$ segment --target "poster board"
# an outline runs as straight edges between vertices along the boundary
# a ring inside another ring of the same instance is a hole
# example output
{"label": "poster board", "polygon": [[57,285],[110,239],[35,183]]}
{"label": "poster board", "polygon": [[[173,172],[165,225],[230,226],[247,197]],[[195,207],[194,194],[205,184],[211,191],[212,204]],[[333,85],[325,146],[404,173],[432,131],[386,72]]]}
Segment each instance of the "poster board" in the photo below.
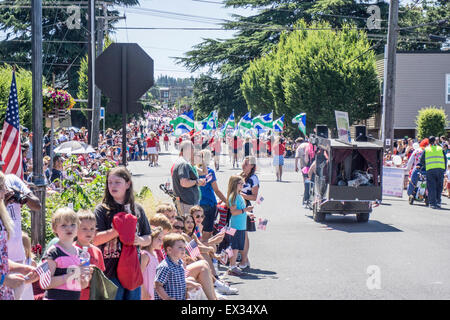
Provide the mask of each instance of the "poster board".
{"label": "poster board", "polygon": [[351,138],[349,121],[348,114],[347,112],[337,111],[335,111],[336,122],[337,126],[336,126],[338,134],[338,140],[339,140],[346,143],[351,143]]}
{"label": "poster board", "polygon": [[398,197],[402,198],[403,194],[404,186],[404,181],[405,171],[403,168],[389,167],[383,167],[382,188],[382,196],[389,196]]}

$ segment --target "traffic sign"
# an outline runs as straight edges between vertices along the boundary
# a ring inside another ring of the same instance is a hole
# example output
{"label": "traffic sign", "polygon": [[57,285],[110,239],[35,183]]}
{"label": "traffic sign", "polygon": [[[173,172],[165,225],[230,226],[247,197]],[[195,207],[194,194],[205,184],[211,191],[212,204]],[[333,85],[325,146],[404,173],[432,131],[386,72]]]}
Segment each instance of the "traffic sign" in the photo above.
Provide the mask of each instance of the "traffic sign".
{"label": "traffic sign", "polygon": [[[122,104],[126,101],[126,113],[142,113],[142,105],[137,102],[154,83],[154,62],[138,44],[134,43],[113,43],[100,55],[97,57],[95,65],[95,84],[104,94],[111,99],[107,107],[109,113],[122,114]],[[121,97],[123,93],[126,97]]]}

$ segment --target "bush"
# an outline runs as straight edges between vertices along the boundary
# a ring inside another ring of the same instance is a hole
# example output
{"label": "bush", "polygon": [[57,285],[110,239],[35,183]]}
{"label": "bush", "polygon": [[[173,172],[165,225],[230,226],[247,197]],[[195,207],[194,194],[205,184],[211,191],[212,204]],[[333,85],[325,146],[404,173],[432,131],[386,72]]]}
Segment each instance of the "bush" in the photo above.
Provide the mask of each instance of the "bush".
{"label": "bush", "polygon": [[[52,214],[59,208],[66,207],[72,202],[75,211],[82,209],[87,209],[94,210],[97,205],[102,201],[106,184],[106,173],[112,168],[112,164],[106,163],[99,168],[101,174],[95,178],[92,182],[87,183],[83,183],[82,179],[73,170],[79,166],[74,156],[66,161],[65,166],[70,164],[70,168],[66,172],[68,178],[61,181],[64,191],[60,193],[56,192],[47,192],[45,207],[45,219],[46,223],[45,230],[45,243],[40,245],[44,248],[49,241],[55,237],[52,230],[51,223]],[[155,212],[155,201],[151,190],[147,187],[143,187],[140,192],[135,193],[136,202],[142,205],[148,218]],[[31,236],[31,210],[26,206],[22,206],[22,230],[26,232]]]}
{"label": "bush", "polygon": [[430,136],[435,136],[437,137],[445,134],[445,129],[447,125],[447,116],[445,113],[444,109],[435,107],[436,106],[430,106],[419,110],[416,122],[417,127],[416,127],[418,139],[422,139],[427,138]]}

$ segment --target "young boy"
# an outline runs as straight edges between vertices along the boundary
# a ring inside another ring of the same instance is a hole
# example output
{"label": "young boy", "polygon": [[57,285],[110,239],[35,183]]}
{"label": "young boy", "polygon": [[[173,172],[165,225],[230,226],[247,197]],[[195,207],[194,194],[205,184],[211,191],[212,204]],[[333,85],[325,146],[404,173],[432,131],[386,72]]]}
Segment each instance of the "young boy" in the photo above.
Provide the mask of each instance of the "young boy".
{"label": "young boy", "polygon": [[185,253],[185,242],[183,236],[179,234],[172,233],[165,236],[163,240],[163,246],[167,256],[158,266],[156,270],[155,285],[155,300],[185,300],[186,294],[186,282],[182,259]]}
{"label": "young boy", "polygon": [[163,203],[163,204],[157,206],[156,209],[156,213],[165,215],[169,220],[172,225],[175,222],[176,210],[176,208],[172,205],[167,203]]}
{"label": "young boy", "polygon": [[[88,247],[88,252],[90,256],[90,264],[98,267],[102,272],[105,271],[105,267],[103,257],[101,250],[92,244],[95,235],[96,229],[96,219],[94,214],[89,210],[79,210],[77,213],[80,223],[77,233],[77,240],[75,245],[81,248]],[[80,300],[89,300],[90,292],[89,286],[86,288],[81,290]]]}

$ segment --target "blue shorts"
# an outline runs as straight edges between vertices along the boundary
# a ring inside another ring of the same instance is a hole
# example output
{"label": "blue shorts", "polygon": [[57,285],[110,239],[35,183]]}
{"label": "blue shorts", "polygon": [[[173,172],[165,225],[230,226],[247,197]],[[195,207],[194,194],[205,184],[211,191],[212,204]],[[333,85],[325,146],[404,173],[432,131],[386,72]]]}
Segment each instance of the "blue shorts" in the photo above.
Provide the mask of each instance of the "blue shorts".
{"label": "blue shorts", "polygon": [[280,156],[274,156],[273,159],[273,165],[276,166],[283,166],[284,164],[284,159],[283,155],[278,155]]}
{"label": "blue shorts", "polygon": [[203,228],[203,232],[212,232],[213,230],[214,224],[217,214],[217,206],[201,205],[202,208],[204,212]]}
{"label": "blue shorts", "polygon": [[245,242],[245,230],[237,230],[231,240],[231,248],[235,250],[244,250]]}

